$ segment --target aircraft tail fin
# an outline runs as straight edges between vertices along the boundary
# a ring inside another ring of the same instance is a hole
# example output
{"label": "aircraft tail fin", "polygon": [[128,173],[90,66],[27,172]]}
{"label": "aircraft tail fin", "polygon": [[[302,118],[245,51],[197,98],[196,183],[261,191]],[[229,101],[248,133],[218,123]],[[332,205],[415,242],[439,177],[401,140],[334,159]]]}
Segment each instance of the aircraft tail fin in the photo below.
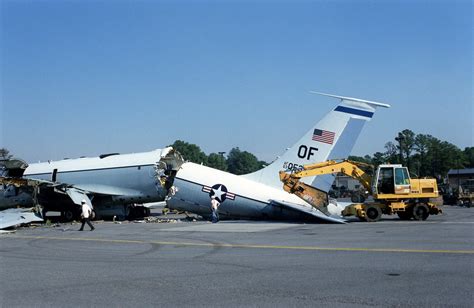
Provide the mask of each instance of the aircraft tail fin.
{"label": "aircraft tail fin", "polygon": [[[279,171],[283,170],[290,171],[298,170],[301,166],[313,163],[325,161],[329,159],[340,159],[348,157],[365,123],[370,120],[373,116],[377,107],[383,107],[387,108],[391,105],[371,101],[316,92],[310,92],[313,93],[340,99],[340,103],[332,110],[328,113],[308,131],[290,148],[286,152],[265,168],[250,174],[242,176],[273,187],[282,188],[282,184],[279,179]],[[325,191],[328,191],[334,179],[334,175],[324,175],[324,176],[304,178],[302,181]]]}

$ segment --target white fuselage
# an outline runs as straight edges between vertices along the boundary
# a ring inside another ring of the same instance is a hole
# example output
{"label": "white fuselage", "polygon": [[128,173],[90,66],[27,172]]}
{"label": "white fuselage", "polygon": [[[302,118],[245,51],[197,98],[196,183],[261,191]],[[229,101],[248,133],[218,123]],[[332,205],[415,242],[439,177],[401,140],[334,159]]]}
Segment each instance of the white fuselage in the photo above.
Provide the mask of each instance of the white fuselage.
{"label": "white fuselage", "polygon": [[288,193],[282,189],[271,187],[261,183],[239,176],[204,166],[188,162],[183,164],[174,179],[174,185],[177,191],[168,201],[168,205],[171,209],[175,209],[192,212],[200,215],[207,216],[211,212],[210,207],[211,201],[210,197],[211,191],[227,192],[219,207],[219,214],[223,217],[249,219],[271,219],[294,220],[303,220],[310,217],[299,211],[293,211],[283,207],[275,206],[274,201],[281,201],[305,207],[310,211],[312,210],[311,206],[296,196]]}
{"label": "white fuselage", "polygon": [[44,180],[61,183],[66,183],[88,191],[113,195],[115,200],[122,202],[153,202],[162,200],[167,193],[162,190],[156,190],[160,187],[155,172],[155,167],[160,159],[161,150],[148,152],[120,155],[114,155],[103,158],[96,157],[65,160],[32,164],[25,170],[24,177]]}
{"label": "white fuselage", "polygon": [[[71,159],[31,164],[22,175],[26,178],[42,180],[70,185],[95,195],[93,205],[99,207],[104,204],[124,204],[163,201],[167,192],[159,183],[156,172],[156,167],[161,157],[162,149],[149,152],[101,157]],[[0,207],[6,208],[16,201],[16,205],[29,206],[33,205],[31,194],[7,194],[6,190],[0,200]]]}

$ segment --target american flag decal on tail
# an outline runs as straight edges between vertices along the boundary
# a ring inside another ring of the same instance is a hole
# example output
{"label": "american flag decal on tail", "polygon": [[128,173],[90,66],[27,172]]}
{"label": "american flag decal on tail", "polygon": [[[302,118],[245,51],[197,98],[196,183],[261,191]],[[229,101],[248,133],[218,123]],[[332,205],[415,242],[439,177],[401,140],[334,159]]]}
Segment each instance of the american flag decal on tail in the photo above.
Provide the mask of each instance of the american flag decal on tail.
{"label": "american flag decal on tail", "polygon": [[313,133],[313,135],[312,140],[328,144],[333,144],[335,136],[335,133],[330,131],[315,129]]}

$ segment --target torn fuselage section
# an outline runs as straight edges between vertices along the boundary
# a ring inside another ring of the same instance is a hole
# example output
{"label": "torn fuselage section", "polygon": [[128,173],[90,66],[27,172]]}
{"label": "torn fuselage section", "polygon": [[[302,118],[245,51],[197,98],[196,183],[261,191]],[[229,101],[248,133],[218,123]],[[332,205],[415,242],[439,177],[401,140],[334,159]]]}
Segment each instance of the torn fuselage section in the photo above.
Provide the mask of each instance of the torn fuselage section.
{"label": "torn fuselage section", "polygon": [[155,174],[157,181],[157,190],[164,190],[166,194],[165,201],[175,194],[177,188],[173,185],[175,177],[178,171],[181,167],[184,162],[185,162],[182,156],[179,152],[169,146],[168,148],[163,149],[160,161],[159,160],[155,166]]}
{"label": "torn fuselage section", "polygon": [[0,160],[0,176],[5,177],[22,177],[28,165],[24,160],[16,158],[11,158],[9,159],[4,159]]}
{"label": "torn fuselage section", "polygon": [[[31,206],[40,205],[44,214],[49,211],[59,212],[68,220],[79,217],[81,199],[90,200],[97,217],[119,217],[125,219],[148,216],[150,211],[146,204],[165,201],[170,192],[174,191],[173,183],[176,175],[184,161],[180,153],[170,147],[143,153],[120,155],[112,155],[96,158],[61,161],[40,165],[35,165],[36,170],[24,172],[16,172],[23,165],[19,163],[2,168],[2,176],[0,176],[0,185],[3,189],[0,196],[0,206]],[[28,198],[25,202],[19,202],[18,197],[20,191],[25,191]]]}
{"label": "torn fuselage section", "polygon": [[24,207],[33,206],[33,198],[32,198],[34,187],[29,185],[21,178],[23,175],[28,165],[25,161],[17,158],[13,158],[7,159],[0,160],[0,210],[19,206]]}

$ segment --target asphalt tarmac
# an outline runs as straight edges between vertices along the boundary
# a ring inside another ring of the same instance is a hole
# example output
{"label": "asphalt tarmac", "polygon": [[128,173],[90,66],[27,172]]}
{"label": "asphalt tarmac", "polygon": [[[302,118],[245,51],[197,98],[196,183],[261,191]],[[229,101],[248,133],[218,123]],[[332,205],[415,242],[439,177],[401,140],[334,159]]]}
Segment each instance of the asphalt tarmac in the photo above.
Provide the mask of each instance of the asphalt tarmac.
{"label": "asphalt tarmac", "polygon": [[118,224],[111,222],[96,222],[96,231],[78,232],[78,223],[22,228],[11,234],[0,234],[0,307],[83,307],[216,306],[288,307],[299,306],[362,307],[371,306],[434,307],[474,307],[474,209],[444,206],[445,214],[429,217],[427,221],[402,221],[388,216],[378,223],[353,222],[346,224],[308,224],[241,221],[224,221],[214,224],[201,221],[192,222],[152,223],[129,222]]}

